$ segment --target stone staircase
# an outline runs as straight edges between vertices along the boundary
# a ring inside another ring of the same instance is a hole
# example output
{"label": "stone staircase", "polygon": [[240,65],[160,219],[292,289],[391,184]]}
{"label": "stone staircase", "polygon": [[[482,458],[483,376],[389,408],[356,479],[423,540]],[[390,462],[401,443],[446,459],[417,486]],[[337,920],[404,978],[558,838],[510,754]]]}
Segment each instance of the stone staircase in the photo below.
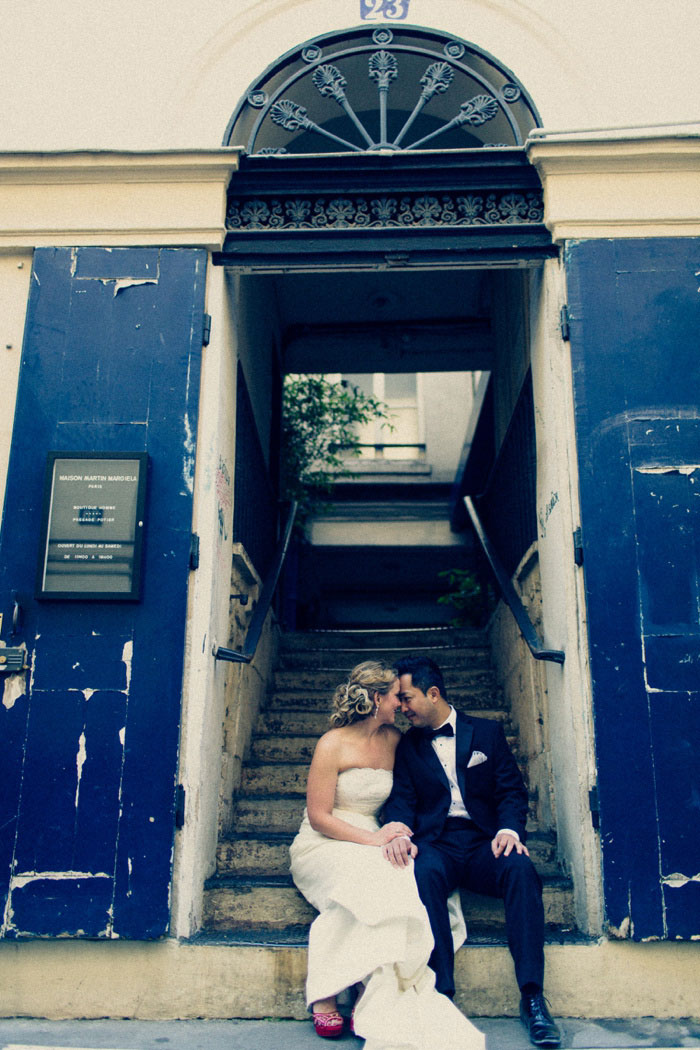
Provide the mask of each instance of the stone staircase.
{"label": "stone staircase", "polygon": [[[376,657],[390,661],[401,653],[424,651],[441,665],[450,701],[461,711],[500,720],[517,758],[517,738],[496,685],[484,636],[479,630],[436,628],[422,630],[320,632],[284,635],[273,689],[257,723],[235,808],[235,832],[218,844],[217,871],[205,888],[205,936],[242,944],[265,946],[305,946],[314,911],[295,889],[289,874],[288,847],[300,823],[305,800],[306,776],[317,738],[328,728],[329,703],[336,686],[359,661]],[[545,916],[550,940],[567,940],[574,926],[571,884],[557,866],[554,830],[538,826],[535,798],[531,801],[528,847],[544,883]],[[464,892],[463,901],[470,946],[506,944],[502,902]]]}

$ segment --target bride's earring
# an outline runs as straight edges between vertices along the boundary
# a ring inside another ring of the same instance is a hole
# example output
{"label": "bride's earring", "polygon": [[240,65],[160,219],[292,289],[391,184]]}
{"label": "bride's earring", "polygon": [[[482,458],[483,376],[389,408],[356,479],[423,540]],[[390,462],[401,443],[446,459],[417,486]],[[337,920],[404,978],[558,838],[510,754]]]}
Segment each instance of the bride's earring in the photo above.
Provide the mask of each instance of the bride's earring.
{"label": "bride's earring", "polygon": [[373,716],[375,718],[377,718],[378,714],[379,706],[379,702],[375,701]]}

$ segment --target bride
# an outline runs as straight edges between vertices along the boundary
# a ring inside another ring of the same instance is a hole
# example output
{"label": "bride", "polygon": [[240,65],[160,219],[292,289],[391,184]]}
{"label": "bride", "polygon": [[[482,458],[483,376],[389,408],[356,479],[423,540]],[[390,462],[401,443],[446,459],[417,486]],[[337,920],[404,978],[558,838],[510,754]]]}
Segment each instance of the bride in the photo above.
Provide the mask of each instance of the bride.
{"label": "bride", "polygon": [[[434,945],[427,914],[419,898],[412,867],[394,868],[382,855],[381,846],[398,836],[413,834],[401,821],[380,826],[376,818],[391,789],[395,750],[401,735],[393,723],[399,706],[396,672],[379,662],[367,661],[354,668],[349,679],[335,691],[330,729],[318,741],[308,774],[306,811],[299,831],[290,848],[291,872],[298,889],[320,913],[310,927],[306,995],[317,1034],[332,1038],[342,1034],[344,1022],[337,1008],[337,994],[355,985],[360,989],[351,1021],[351,1030],[366,1040],[365,1050],[430,1050],[437,1045],[444,1050],[484,1050],[484,1036],[464,1017],[450,999],[435,991],[433,971],[426,965]],[[465,938],[463,921],[455,923],[457,946]]]}

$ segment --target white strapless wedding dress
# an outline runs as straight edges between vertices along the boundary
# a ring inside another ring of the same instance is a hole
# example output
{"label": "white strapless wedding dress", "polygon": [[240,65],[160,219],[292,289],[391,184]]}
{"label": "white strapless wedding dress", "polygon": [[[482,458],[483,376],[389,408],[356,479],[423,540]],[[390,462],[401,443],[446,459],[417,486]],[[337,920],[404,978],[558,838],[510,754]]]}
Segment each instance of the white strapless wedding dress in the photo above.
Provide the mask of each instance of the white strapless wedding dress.
{"label": "white strapless wedding dress", "polygon": [[[433,971],[427,965],[433,944],[427,913],[417,893],[412,864],[406,868],[393,868],[378,847],[331,839],[313,830],[305,813],[300,829],[290,848],[291,872],[298,889],[320,913],[310,927],[306,997],[308,1006],[363,981],[366,987],[355,1011],[355,1032],[366,1040],[366,1050],[484,1050],[485,1039],[448,998],[435,991]],[[377,816],[391,789],[393,773],[384,769],[354,768],[339,773],[333,813],[349,823],[373,831],[379,827]],[[457,945],[463,941],[465,932],[460,910],[452,925]]]}

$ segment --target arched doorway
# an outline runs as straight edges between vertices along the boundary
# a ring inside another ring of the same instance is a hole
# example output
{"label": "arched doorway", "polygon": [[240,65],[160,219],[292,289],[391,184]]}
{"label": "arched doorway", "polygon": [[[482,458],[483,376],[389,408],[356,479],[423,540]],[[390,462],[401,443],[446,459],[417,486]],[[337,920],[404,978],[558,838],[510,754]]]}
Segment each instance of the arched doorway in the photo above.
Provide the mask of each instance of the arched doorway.
{"label": "arched doorway", "polygon": [[[374,377],[472,376],[470,395],[447,411],[458,446],[451,471],[431,476],[419,454],[403,464],[370,456],[371,467],[337,495],[341,514],[314,522],[300,584],[313,586],[301,601],[304,628],[360,632],[365,628],[436,626],[426,608],[435,603],[437,574],[458,558],[465,567],[476,550],[456,501],[465,491],[483,496],[492,521],[507,522],[507,572],[530,579],[536,571],[535,448],[530,348],[543,264],[557,254],[543,222],[541,185],[522,148],[529,129],[538,123],[535,107],[512,74],[475,46],[427,29],[359,28],[311,41],[284,56],[256,81],[231,117],[224,144],[245,144],[246,152],[229,188],[226,243],[214,261],[231,274],[234,313],[239,319],[241,374],[250,393],[251,416],[268,447],[264,456],[274,490],[275,413],[279,403],[279,378],[289,372],[319,372],[375,382]],[[533,806],[543,821],[542,843],[550,864],[554,855],[551,779],[546,757],[532,767]],[[528,671],[527,701],[507,716],[527,724],[526,750],[544,752],[541,680]],[[226,922],[228,887],[212,885],[209,914],[215,923]],[[270,741],[254,752],[248,784],[257,791]],[[285,725],[285,715],[263,722],[267,739]],[[308,712],[298,710],[288,724],[310,726]],[[317,648],[314,659],[336,667],[336,657]],[[274,821],[267,810],[259,809],[269,837]],[[572,918],[569,885],[561,917]],[[251,806],[245,806],[246,834],[251,835]],[[517,645],[503,629],[498,645]],[[419,434],[413,450],[426,453]]]}
{"label": "arched doorway", "polygon": [[[526,340],[517,321],[521,350],[508,354],[509,323],[495,319],[519,311],[533,272],[555,252],[543,223],[543,203],[537,176],[521,149],[529,130],[539,122],[533,101],[514,75],[479,47],[446,34],[413,26],[364,26],[307,41],[272,64],[251,86],[231,116],[223,144],[245,143],[240,169],[232,179],[227,210],[227,239],[217,262],[239,275],[239,293],[276,304],[276,368],[282,373],[321,372],[364,376],[383,392],[402,377],[433,404],[417,404],[413,451],[388,435],[367,452],[360,479],[348,490],[342,559],[332,543],[326,559],[319,541],[313,569],[307,565],[301,576],[315,581],[315,594],[300,587],[300,622],[306,626],[355,625],[363,618],[376,625],[387,617],[444,622],[444,611],[437,606],[438,572],[462,562],[465,555],[435,539],[442,518],[448,534],[450,515],[463,533],[465,521],[459,507],[450,509],[450,487],[455,478],[480,373],[493,373],[488,409],[498,417],[498,439],[477,452],[494,460],[521,394],[532,419]],[[384,493],[383,525],[390,500],[403,504],[408,522],[433,535],[428,560],[415,549],[415,565],[406,549],[397,580],[395,558],[387,555],[378,581],[376,560],[359,554],[367,545],[366,515],[357,510],[358,493],[376,511]],[[340,562],[356,589],[428,594],[409,613],[409,603],[386,600],[384,613],[341,614],[330,608],[328,591],[338,585]],[[451,439],[442,429],[439,452],[422,441],[431,416],[454,414],[451,461],[442,452]],[[521,533],[512,570],[536,535],[533,497],[515,520]],[[450,376],[470,374],[470,388],[460,409],[452,401]],[[503,499],[511,509],[524,487],[511,477],[514,492]],[[366,540],[357,547],[347,540],[355,523]],[[481,467],[478,484],[485,483],[493,463]],[[316,530],[338,535],[337,521]],[[520,472],[534,486],[533,469]],[[442,373],[444,406],[436,377]],[[249,387],[255,384],[253,374],[243,375]]]}

